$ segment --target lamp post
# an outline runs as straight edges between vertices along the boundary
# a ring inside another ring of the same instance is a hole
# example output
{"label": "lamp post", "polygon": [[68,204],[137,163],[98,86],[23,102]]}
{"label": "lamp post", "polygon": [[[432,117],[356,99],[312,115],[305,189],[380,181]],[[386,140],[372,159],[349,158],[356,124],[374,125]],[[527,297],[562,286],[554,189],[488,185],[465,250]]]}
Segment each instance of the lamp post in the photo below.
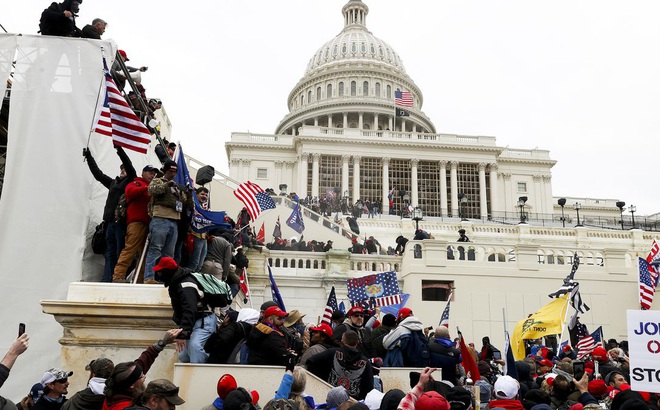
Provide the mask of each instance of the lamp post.
{"label": "lamp post", "polygon": [[413,211],[413,218],[411,218],[415,221],[416,225],[416,233],[419,229],[419,221],[422,220],[423,220],[423,212],[421,208],[419,207],[415,207]]}
{"label": "lamp post", "polygon": [[566,203],[566,198],[562,198],[558,199],[558,204],[561,208],[562,213],[561,222],[562,220],[562,225],[565,229],[565,220],[564,211],[564,207]]}
{"label": "lamp post", "polygon": [[635,206],[631,204],[629,208],[630,214],[631,212],[632,222],[632,229],[636,228],[635,227],[635,223],[634,214],[636,211],[636,206]]}
{"label": "lamp post", "polygon": [[623,231],[624,229],[623,213],[625,206],[625,202],[621,201],[617,201],[616,204],[616,206],[620,209],[621,223],[621,227]]}
{"label": "lamp post", "polygon": [[461,221],[466,221],[468,220],[465,215],[465,206],[467,205],[468,201],[467,195],[463,193],[459,193],[458,195],[460,210],[459,208],[459,212],[461,219]]}
{"label": "lamp post", "polygon": [[517,203],[520,208],[520,223],[522,224],[527,222],[525,222],[524,209],[525,203],[526,203],[528,199],[529,198],[525,196],[521,196],[518,200],[518,203]]}
{"label": "lamp post", "polygon": [[581,221],[580,223],[580,218],[579,211],[581,208],[581,204],[578,202],[576,202],[574,206],[577,214],[577,225],[575,226],[582,226]]}
{"label": "lamp post", "polygon": [[288,185],[286,184],[279,184],[280,196],[286,196],[287,194]]}

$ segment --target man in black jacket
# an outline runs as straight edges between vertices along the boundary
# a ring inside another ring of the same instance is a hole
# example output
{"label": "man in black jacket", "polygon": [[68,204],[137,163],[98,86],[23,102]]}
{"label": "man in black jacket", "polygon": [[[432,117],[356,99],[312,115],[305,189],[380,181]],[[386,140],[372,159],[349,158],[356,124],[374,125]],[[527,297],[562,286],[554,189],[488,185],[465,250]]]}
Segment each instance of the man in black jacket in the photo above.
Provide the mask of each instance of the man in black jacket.
{"label": "man in black jacket", "polygon": [[461,363],[462,359],[460,350],[455,348],[455,343],[451,340],[448,328],[441,325],[436,327],[434,337],[429,341],[430,361],[430,366],[436,368],[442,369],[442,379],[450,381],[452,384],[457,385],[457,365]]}
{"label": "man in black jacket", "polygon": [[39,25],[41,34],[44,35],[68,37],[81,37],[83,32],[76,26],[75,19],[79,11],[79,7],[83,0],[65,0],[61,3],[53,2],[49,7],[42,12],[40,23]]}
{"label": "man in black jacket", "polygon": [[[216,316],[204,302],[203,297],[204,293],[199,284],[188,269],[180,268],[172,257],[161,257],[157,262],[153,269],[156,279],[164,283],[168,290],[173,310],[173,321],[183,330],[177,337],[177,345],[179,352],[179,361],[186,363],[206,363],[208,356],[204,349],[204,345],[216,328]],[[226,300],[226,307],[230,301]]]}
{"label": "man in black jacket", "polygon": [[106,249],[104,254],[105,260],[104,273],[102,278],[102,282],[112,282],[115,267],[119,256],[124,247],[125,233],[126,227],[115,221],[115,211],[121,196],[125,191],[126,186],[137,177],[136,171],[129,157],[121,147],[115,146],[118,155],[122,162],[120,166],[120,175],[114,178],[103,173],[99,168],[89,149],[84,149],[83,154],[87,162],[89,168],[95,179],[109,190],[103,213],[103,221],[106,226]]}
{"label": "man in black jacket", "polygon": [[92,23],[87,25],[83,27],[82,32],[82,37],[85,38],[98,39],[100,40],[105,31],[107,24],[103,19],[99,18],[95,18]]}
{"label": "man in black jacket", "polygon": [[329,349],[310,357],[307,361],[307,370],[326,381],[333,386],[341,386],[345,387],[351,397],[357,400],[363,400],[366,396],[368,392],[372,390],[374,385],[373,370],[369,361],[361,352],[358,348],[359,343],[358,336],[354,331],[349,330],[343,333],[341,340],[342,347]]}
{"label": "man in black jacket", "polygon": [[372,346],[372,339],[371,330],[364,327],[365,322],[366,320],[364,310],[359,306],[354,306],[347,313],[347,318],[346,322],[337,326],[334,330],[333,339],[337,341],[341,340],[343,333],[350,330],[357,334],[359,342],[358,348],[365,357],[368,358],[374,357],[374,354]]}
{"label": "man in black jacket", "polygon": [[262,321],[255,326],[248,337],[246,344],[249,350],[248,359],[248,364],[259,365],[276,365],[285,366],[288,362],[289,357],[293,354],[288,348],[284,334],[281,329],[288,314],[277,306],[269,306],[264,312]]}

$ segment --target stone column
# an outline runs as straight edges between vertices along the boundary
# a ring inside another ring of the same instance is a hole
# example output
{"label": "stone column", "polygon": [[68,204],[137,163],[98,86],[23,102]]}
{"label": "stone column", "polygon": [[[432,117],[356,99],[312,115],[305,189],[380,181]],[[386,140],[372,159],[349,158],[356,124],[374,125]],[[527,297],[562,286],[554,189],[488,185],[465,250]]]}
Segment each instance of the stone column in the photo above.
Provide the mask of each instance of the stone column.
{"label": "stone column", "polygon": [[486,179],[485,175],[486,163],[478,163],[479,177],[479,182],[480,204],[480,216],[482,220],[486,220],[488,216],[487,203],[487,198]]}
{"label": "stone column", "polygon": [[415,158],[411,160],[411,204],[413,207],[417,207],[419,203],[418,200],[418,164],[419,160]]}
{"label": "stone column", "polygon": [[319,123],[318,121],[318,117],[314,117],[314,126],[317,127]]}
{"label": "stone column", "polygon": [[361,156],[353,156],[353,193],[352,202],[355,203],[360,197],[360,164]]}
{"label": "stone column", "polygon": [[451,211],[452,217],[459,217],[458,189],[457,176],[457,171],[458,161],[450,161],[450,178],[451,200]]}
{"label": "stone column", "polygon": [[346,154],[342,155],[342,181],[341,190],[342,188],[341,196],[343,197],[344,193],[348,191],[349,187],[349,163],[350,155]]}
{"label": "stone column", "polygon": [[312,154],[313,158],[312,182],[312,190],[311,195],[317,197],[319,196],[319,163],[320,155],[321,154],[317,153]]}
{"label": "stone column", "polygon": [[343,128],[346,129],[348,128],[348,115],[345,111],[343,114]]}
{"label": "stone column", "polygon": [[402,118],[401,116],[401,132],[405,132],[406,130],[406,121],[403,116]]}
{"label": "stone column", "polygon": [[379,123],[378,124],[379,119],[379,115],[378,113],[374,113],[374,131],[378,131]]}
{"label": "stone column", "polygon": [[389,130],[394,131],[395,131],[393,125],[393,117],[392,115],[388,115],[388,121],[389,127],[388,125]]}
{"label": "stone column", "polygon": [[534,193],[534,198],[529,198],[533,201],[527,201],[537,205],[534,208],[536,213],[543,213],[543,209],[541,205],[543,197],[542,188],[541,184],[542,184],[542,175],[533,175]]}
{"label": "stone column", "polygon": [[498,202],[498,189],[497,182],[498,184],[497,173],[498,168],[496,164],[489,164],[490,189],[490,196],[491,212],[491,216],[495,216],[497,212],[501,211]]}
{"label": "stone column", "polygon": [[242,181],[245,181],[250,180],[250,166],[251,160],[247,159],[243,159],[242,162]]}
{"label": "stone column", "polygon": [[447,161],[441,160],[439,163],[440,174],[439,179],[440,177],[440,188],[441,210],[441,217],[448,217],[448,201],[446,175],[446,171]]}
{"label": "stone column", "polygon": [[363,128],[363,112],[359,112],[358,127],[358,129],[362,130]]}
{"label": "stone column", "polygon": [[389,167],[390,157],[382,157],[382,183],[381,214],[388,215],[389,213],[389,202],[388,195],[391,188],[389,185]]}
{"label": "stone column", "polygon": [[546,209],[542,212],[553,214],[553,205],[552,188],[551,179],[552,179],[551,175],[543,175],[544,190],[544,194],[543,203],[549,209]]}
{"label": "stone column", "polygon": [[332,118],[333,118],[332,114],[328,114],[328,128],[332,128],[333,127]]}
{"label": "stone column", "polygon": [[308,195],[307,190],[308,167],[308,163],[309,153],[302,153],[299,157],[299,165],[298,186],[296,191],[298,195],[301,199],[306,197]]}
{"label": "stone column", "polygon": [[239,170],[240,164],[240,160],[236,159],[231,159],[230,164],[231,162],[230,173],[230,177],[238,181],[240,179],[239,175],[240,169]]}
{"label": "stone column", "polygon": [[280,184],[284,183],[282,179],[282,175],[283,161],[275,161],[274,165],[275,167],[275,182],[274,180],[276,192],[280,193],[279,192],[278,188]]}
{"label": "stone column", "polygon": [[508,217],[510,213],[515,211],[515,205],[512,201],[511,173],[500,173],[504,183],[504,190],[505,194],[504,201],[504,211]]}

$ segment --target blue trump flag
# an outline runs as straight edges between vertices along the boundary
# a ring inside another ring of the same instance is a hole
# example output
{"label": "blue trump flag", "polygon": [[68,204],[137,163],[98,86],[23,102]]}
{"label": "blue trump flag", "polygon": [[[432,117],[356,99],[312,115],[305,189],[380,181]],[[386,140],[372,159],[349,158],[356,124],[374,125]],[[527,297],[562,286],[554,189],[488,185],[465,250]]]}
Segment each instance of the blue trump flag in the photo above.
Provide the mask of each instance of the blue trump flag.
{"label": "blue trump flag", "polygon": [[185,160],[184,154],[180,143],[177,148],[177,154],[175,160],[177,164],[177,172],[173,180],[178,184],[184,187],[194,188],[192,179],[188,170]]}
{"label": "blue trump flag", "polygon": [[300,204],[296,202],[296,205],[292,213],[288,219],[287,218],[286,224],[301,235],[305,228]]}
{"label": "blue trump flag", "polygon": [[193,182],[188,170],[181,145],[179,143],[176,155],[177,173],[174,178],[174,181],[181,186],[190,188],[190,192],[193,197],[195,209],[191,221],[191,225],[192,230],[198,233],[204,233],[216,228],[231,229],[231,225],[225,222],[226,213],[222,211],[211,211],[203,209],[196,196],[192,191],[194,187]]}
{"label": "blue trump flag", "polygon": [[286,309],[284,305],[283,300],[274,279],[270,265],[267,265],[271,289],[272,297],[272,299],[280,308],[281,309],[286,312]]}
{"label": "blue trump flag", "polygon": [[388,306],[382,306],[380,311],[384,314],[391,314],[395,316],[398,316],[399,311],[405,306],[410,296],[410,294],[405,293],[401,293],[401,303],[396,304]]}

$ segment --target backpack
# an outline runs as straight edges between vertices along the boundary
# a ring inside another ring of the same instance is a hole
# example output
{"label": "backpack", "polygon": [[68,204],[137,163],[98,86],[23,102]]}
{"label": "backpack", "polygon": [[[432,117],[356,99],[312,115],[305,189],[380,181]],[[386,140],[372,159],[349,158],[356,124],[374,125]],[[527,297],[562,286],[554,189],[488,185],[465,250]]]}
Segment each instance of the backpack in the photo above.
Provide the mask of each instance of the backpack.
{"label": "backpack", "polygon": [[211,308],[224,308],[228,306],[232,300],[230,287],[224,282],[211,274],[203,273],[191,272],[191,274],[200,286],[200,290],[204,292],[203,302]]}
{"label": "backpack", "polygon": [[405,346],[402,347],[404,358],[405,367],[425,367],[429,366],[430,360],[430,352],[427,339],[426,338],[421,331],[413,331],[405,342]]}
{"label": "backpack", "polygon": [[98,225],[96,226],[95,231],[92,237],[91,244],[92,249],[95,254],[104,254],[106,247],[106,229],[107,227],[104,220]]}
{"label": "backpack", "polygon": [[128,203],[125,193],[123,193],[120,197],[115,210],[115,222],[120,224],[124,226],[126,225],[126,215]]}

